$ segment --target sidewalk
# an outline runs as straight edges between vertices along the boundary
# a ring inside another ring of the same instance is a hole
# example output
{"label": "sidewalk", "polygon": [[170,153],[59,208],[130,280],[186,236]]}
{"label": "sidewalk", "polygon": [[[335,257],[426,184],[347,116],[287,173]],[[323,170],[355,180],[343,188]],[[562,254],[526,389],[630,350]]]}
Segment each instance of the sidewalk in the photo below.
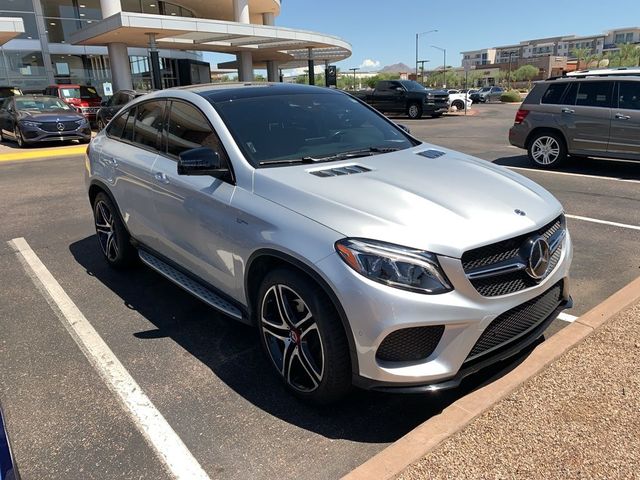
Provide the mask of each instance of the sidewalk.
{"label": "sidewalk", "polygon": [[402,480],[447,478],[546,479],[588,478],[625,479],[640,478],[640,303],[622,312],[553,363],[539,375],[535,376],[408,468],[398,478]]}

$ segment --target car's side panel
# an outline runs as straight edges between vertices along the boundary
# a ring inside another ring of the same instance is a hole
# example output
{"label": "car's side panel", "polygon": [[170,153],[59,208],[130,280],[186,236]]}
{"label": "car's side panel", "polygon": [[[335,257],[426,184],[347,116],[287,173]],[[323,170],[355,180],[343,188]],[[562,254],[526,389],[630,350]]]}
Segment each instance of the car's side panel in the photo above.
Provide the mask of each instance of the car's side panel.
{"label": "car's side panel", "polygon": [[608,153],[612,155],[619,156],[627,158],[640,160],[640,82],[622,81],[617,83],[614,107],[612,111],[610,137],[608,145]]}

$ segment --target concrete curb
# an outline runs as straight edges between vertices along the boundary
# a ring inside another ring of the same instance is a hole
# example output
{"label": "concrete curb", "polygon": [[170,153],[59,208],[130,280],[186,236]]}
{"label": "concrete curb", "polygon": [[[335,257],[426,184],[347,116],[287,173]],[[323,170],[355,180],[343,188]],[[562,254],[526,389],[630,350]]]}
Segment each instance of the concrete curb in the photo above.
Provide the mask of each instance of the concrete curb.
{"label": "concrete curb", "polygon": [[88,146],[86,145],[77,145],[64,147],[60,147],[48,149],[32,150],[22,150],[17,152],[5,153],[0,153],[0,163],[5,162],[10,162],[24,160],[29,160],[53,158],[68,156],[75,156],[84,154]]}
{"label": "concrete curb", "polygon": [[368,480],[377,479],[384,480],[394,478],[412,464],[434,449],[442,442],[455,433],[460,431],[477,417],[489,409],[532,377],[537,374],[624,309],[640,300],[640,277],[630,283],[541,344],[516,368],[497,380],[457,400],[439,414],[431,418],[343,477],[343,480]]}

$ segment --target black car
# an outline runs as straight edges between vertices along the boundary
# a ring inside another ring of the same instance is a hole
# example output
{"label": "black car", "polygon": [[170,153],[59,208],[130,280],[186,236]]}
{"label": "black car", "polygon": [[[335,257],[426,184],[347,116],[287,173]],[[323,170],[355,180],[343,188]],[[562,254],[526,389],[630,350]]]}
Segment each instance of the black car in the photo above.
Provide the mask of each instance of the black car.
{"label": "black car", "polygon": [[18,143],[20,147],[39,142],[77,140],[81,143],[88,143],[91,139],[91,128],[88,120],[59,98],[47,96],[24,95],[5,98],[0,107],[0,140],[11,139]]}
{"label": "black car", "polygon": [[103,106],[97,111],[96,120],[98,131],[102,130],[116,113],[125,105],[134,99],[139,97],[147,93],[146,91],[126,90],[118,90],[108,101],[103,102]]}

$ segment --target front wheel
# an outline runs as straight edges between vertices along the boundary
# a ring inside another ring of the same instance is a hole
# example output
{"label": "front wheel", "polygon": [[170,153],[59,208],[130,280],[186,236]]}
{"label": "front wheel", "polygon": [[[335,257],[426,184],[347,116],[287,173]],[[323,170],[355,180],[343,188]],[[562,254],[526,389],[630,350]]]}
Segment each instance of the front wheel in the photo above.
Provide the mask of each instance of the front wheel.
{"label": "front wheel", "polygon": [[464,102],[460,100],[457,100],[452,103],[452,107],[457,107],[455,108],[459,111],[466,109],[465,108]]}
{"label": "front wheel", "polygon": [[418,119],[422,117],[423,110],[421,105],[417,103],[413,103],[408,106],[407,111],[407,116],[411,119]]}
{"label": "front wheel", "polygon": [[17,144],[19,148],[24,148],[26,145],[24,138],[20,129],[17,125],[14,130],[14,137]]}
{"label": "front wheel", "polygon": [[545,169],[551,169],[560,167],[566,162],[567,156],[567,150],[563,139],[558,134],[551,132],[543,132],[535,135],[529,142],[528,153],[529,158],[533,165]]}
{"label": "front wheel", "polygon": [[303,274],[293,270],[281,268],[268,273],[259,288],[256,311],[261,343],[267,356],[288,389],[298,397],[316,404],[327,404],[342,398],[351,389],[351,369],[348,345],[345,333],[335,308],[323,290],[314,282]]}

